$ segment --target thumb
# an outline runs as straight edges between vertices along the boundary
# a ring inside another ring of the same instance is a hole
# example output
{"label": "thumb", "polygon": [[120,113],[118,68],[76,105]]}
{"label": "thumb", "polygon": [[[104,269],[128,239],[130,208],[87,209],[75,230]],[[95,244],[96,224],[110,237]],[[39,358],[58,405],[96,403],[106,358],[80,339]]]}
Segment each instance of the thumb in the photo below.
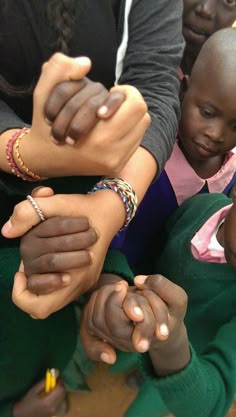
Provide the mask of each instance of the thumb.
{"label": "thumb", "polygon": [[80,333],[84,349],[88,358],[94,361],[101,361],[106,363],[111,364],[115,363],[116,359],[116,354],[114,348],[108,343],[89,333],[86,327],[87,306],[85,306],[83,316],[81,322],[80,329]]}
{"label": "thumb", "polygon": [[[15,206],[11,217],[4,225],[1,231],[3,236],[7,238],[13,238],[21,236],[41,221],[36,211],[28,200],[24,200]],[[64,214],[67,215],[66,210],[65,212],[66,207],[64,204],[64,200],[59,197],[59,195],[52,195],[51,197],[43,198],[37,198],[36,201],[46,218],[48,218],[59,215],[64,208]]]}
{"label": "thumb", "polygon": [[[43,64],[42,68],[41,75],[35,89],[34,96],[41,99],[41,109],[43,112],[44,104],[52,89],[59,83],[65,81],[74,80],[78,80],[82,78],[87,74],[91,67],[91,62],[89,58],[85,57],[72,58],[65,55],[61,53],[55,53],[47,62]],[[39,112],[41,110],[38,108]]]}
{"label": "thumb", "polygon": [[55,194],[52,188],[51,187],[47,187],[39,186],[40,187],[36,187],[32,190],[31,195],[34,197],[49,197]]}

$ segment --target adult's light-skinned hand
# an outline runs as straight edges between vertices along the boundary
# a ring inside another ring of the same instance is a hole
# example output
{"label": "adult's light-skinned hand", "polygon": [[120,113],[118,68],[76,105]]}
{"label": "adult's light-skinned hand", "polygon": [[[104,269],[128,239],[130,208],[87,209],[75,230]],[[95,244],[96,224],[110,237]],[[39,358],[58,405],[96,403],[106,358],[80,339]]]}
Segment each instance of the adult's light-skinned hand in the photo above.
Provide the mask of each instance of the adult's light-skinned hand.
{"label": "adult's light-skinned hand", "polygon": [[[111,240],[124,221],[124,217],[122,203],[118,196],[114,193],[114,197],[108,206],[104,194],[110,194],[110,191],[105,190],[89,195],[52,195],[48,197],[36,197],[36,200],[43,212],[46,218],[54,217],[59,215],[74,217],[84,215],[90,219],[90,225],[95,228],[99,235],[98,241],[90,247],[90,251],[93,261],[91,265],[77,270],[64,271],[69,273],[71,277],[71,283],[67,286],[61,289],[46,295],[40,295],[32,294],[27,288],[27,279],[22,271],[16,274],[13,290],[13,300],[16,305],[23,310],[36,318],[45,318],[54,312],[58,310],[90,289],[95,285],[99,277],[106,253]],[[9,238],[23,235],[28,230],[35,225],[39,223],[38,215],[28,201],[23,201],[16,206],[11,219],[6,226],[2,229],[2,233]],[[116,217],[110,215],[110,210],[117,213]],[[38,191],[42,196],[43,189]],[[99,210],[94,210],[94,207],[99,207]],[[48,196],[52,192],[48,189]]]}

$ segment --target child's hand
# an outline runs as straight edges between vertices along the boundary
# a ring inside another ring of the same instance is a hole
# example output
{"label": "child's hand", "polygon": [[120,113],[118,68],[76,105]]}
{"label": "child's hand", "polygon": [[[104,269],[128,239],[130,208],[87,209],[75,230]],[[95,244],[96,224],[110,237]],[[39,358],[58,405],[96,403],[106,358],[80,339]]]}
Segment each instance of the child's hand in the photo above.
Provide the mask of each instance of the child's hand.
{"label": "child's hand", "polygon": [[123,351],[133,351],[144,352],[148,350],[155,331],[155,319],[148,301],[138,293],[134,293],[134,287],[129,287],[125,281],[121,281],[116,284],[105,285],[93,293],[84,311],[81,327],[81,334],[87,355],[94,360],[102,360],[108,363],[113,363],[116,359],[115,351],[112,346]]}
{"label": "child's hand", "polygon": [[51,134],[55,141],[59,143],[67,142],[69,144],[73,144],[82,136],[88,133],[95,125],[99,119],[107,119],[113,115],[119,108],[125,99],[124,93],[116,90],[110,92],[100,83],[92,81],[86,77],[77,81],[66,81],[59,84],[54,88],[45,106],[45,113],[46,119],[51,126]]}
{"label": "child's hand", "polygon": [[75,217],[77,218],[63,217],[55,217],[48,219],[36,226],[23,236],[20,247],[21,255],[23,262],[25,274],[28,276],[28,289],[32,292],[39,294],[46,294],[58,288],[60,288],[70,283],[70,274],[63,272],[76,268],[82,268],[90,265],[92,261],[91,255],[88,248],[97,241],[97,235],[94,229],[90,226],[87,217]]}
{"label": "child's hand", "polygon": [[44,379],[37,384],[32,387],[21,400],[14,405],[13,414],[14,417],[50,417],[55,416],[66,395],[66,392],[62,381],[59,380],[54,390],[47,394],[44,393]]}
{"label": "child's hand", "polygon": [[116,285],[109,285],[102,288],[94,293],[85,309],[82,324],[81,334],[87,355],[94,360],[102,360],[109,363],[114,363],[116,359],[115,351],[112,346],[121,350],[144,352],[152,348],[158,347],[162,345],[164,348],[169,338],[171,344],[179,330],[182,329],[183,321],[187,305],[187,298],[184,290],[165,278],[159,275],[155,275],[148,277],[136,277],[135,281],[138,291],[128,291],[127,283],[123,281]]}

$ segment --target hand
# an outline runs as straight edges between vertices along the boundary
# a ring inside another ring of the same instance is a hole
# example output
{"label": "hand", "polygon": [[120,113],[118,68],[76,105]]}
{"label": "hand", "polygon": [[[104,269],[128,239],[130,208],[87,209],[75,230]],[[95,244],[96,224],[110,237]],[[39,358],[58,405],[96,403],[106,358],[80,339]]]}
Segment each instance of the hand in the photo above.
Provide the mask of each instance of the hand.
{"label": "hand", "polygon": [[68,217],[54,217],[41,223],[24,235],[21,241],[20,250],[26,276],[28,277],[27,286],[30,291],[40,295],[49,293],[55,289],[70,284],[71,280],[70,274],[64,272],[72,269],[76,269],[83,268],[90,265],[92,261],[91,254],[87,249],[97,241],[97,235],[94,230],[90,226],[87,217],[72,218]]}
{"label": "hand", "polygon": [[[119,198],[115,193],[108,191],[101,191],[94,194],[86,195],[58,195],[46,197],[37,197],[36,200],[41,208],[46,218],[48,218],[62,215],[67,216],[76,217],[84,215],[90,219],[91,226],[97,231],[99,238],[97,242],[90,247],[90,253],[93,259],[93,263],[86,268],[70,271],[71,279],[71,283],[67,286],[50,294],[37,296],[31,293],[27,288],[27,280],[23,273],[16,274],[13,290],[13,300],[17,306],[35,318],[45,318],[53,312],[58,310],[87,291],[95,286],[100,274],[108,247],[112,238],[121,226],[123,222],[122,209],[120,214],[119,208],[121,203]],[[39,222],[38,215],[28,201],[23,201],[16,206],[10,221],[5,226],[1,231],[6,237],[11,238],[22,235]],[[118,213],[116,217],[110,214],[115,212]],[[94,207],[99,207],[99,210],[94,210]]]}
{"label": "hand", "polygon": [[109,92],[102,84],[96,83],[85,77],[81,80],[77,81],[66,81],[56,86],[51,93],[45,105],[45,115],[48,122],[51,126],[51,134],[55,141],[60,144],[66,142],[73,145],[81,137],[85,135],[94,127],[98,120],[98,118],[103,119],[107,119],[113,116],[125,99],[124,93],[120,91]]}
{"label": "hand", "polygon": [[[51,140],[51,127],[45,122],[44,113],[46,102],[56,84],[62,81],[75,80],[80,80],[90,68],[90,61],[83,58],[76,60],[56,53],[43,67],[41,76],[34,91],[34,101],[32,127],[28,135],[21,140],[21,150],[22,158],[27,166],[34,172],[43,177],[50,177],[76,175],[114,175],[122,169],[139,146],[145,132],[150,123],[150,117],[147,112],[147,107],[141,95],[135,87],[129,86],[116,86],[111,89],[105,105],[112,109],[112,113],[103,114],[101,106],[97,114],[100,119],[95,123],[95,114],[94,109],[92,119],[83,116],[85,108],[81,108],[77,114],[83,129],[88,131],[75,146],[57,147]],[[59,131],[65,132],[68,126],[65,117],[70,119],[66,107],[58,121],[56,118],[53,134],[57,136]],[[75,140],[80,135],[79,126],[74,127],[72,118],[72,131],[68,132]],[[120,101],[116,97],[125,97],[125,101],[117,108]],[[90,83],[85,90],[90,90]],[[32,155],[38,156],[33,159]]]}
{"label": "hand", "polygon": [[66,393],[62,380],[59,380],[54,390],[47,394],[44,393],[44,380],[42,380],[31,388],[21,400],[17,402],[14,406],[13,413],[13,417],[50,417],[55,416],[57,412],[64,399],[65,399]]}
{"label": "hand", "polygon": [[[190,356],[189,343],[186,328],[183,321],[187,310],[187,293],[180,287],[161,275],[152,275],[150,276],[139,276],[135,278],[135,284],[149,302],[156,320],[159,325],[156,329],[156,339],[154,339],[150,347],[149,352],[156,373],[160,376],[166,376],[178,372],[186,366],[190,360]],[[166,337],[162,342],[158,334],[162,333],[161,331],[163,324]],[[154,293],[157,297],[156,299],[152,298]]]}
{"label": "hand", "polygon": [[[156,349],[160,352],[164,349],[166,355],[168,351],[168,346],[173,346],[175,339],[179,342],[179,336],[184,326],[182,321],[186,311],[187,299],[185,292],[179,287],[160,275],[147,277],[137,276],[135,281],[138,291],[132,291],[128,292],[127,284],[121,282],[114,287],[114,284],[105,286],[94,293],[84,311],[81,327],[81,334],[86,352],[90,359],[97,360],[102,360],[108,363],[114,363],[116,359],[115,352],[113,346],[122,350],[144,352],[150,349],[152,351]],[[170,311],[162,297],[166,300],[174,299],[175,309]],[[186,361],[189,361],[189,355],[186,355]]]}
{"label": "hand", "polygon": [[[113,275],[108,274],[104,285],[94,292],[84,310],[81,325],[81,335],[87,355],[91,360],[102,360],[108,363],[114,363],[116,359],[116,355],[113,347],[130,352],[135,351],[140,352],[144,352],[148,350],[154,336],[156,325],[154,316],[148,302],[145,297],[136,292],[134,287],[129,287],[125,281],[118,281],[122,278],[117,277],[117,283],[114,283]],[[167,335],[158,335],[162,341]],[[98,284],[100,285],[101,278]]]}

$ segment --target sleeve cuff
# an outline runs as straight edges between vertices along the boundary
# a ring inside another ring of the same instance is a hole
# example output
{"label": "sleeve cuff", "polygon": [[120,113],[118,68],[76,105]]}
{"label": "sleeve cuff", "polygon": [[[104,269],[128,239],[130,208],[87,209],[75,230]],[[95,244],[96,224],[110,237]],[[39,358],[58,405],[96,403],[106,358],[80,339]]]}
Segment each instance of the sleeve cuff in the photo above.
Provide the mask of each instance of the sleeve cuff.
{"label": "sleeve cuff", "polygon": [[110,273],[114,274],[119,275],[125,279],[130,285],[134,285],[133,284],[134,275],[131,269],[125,256],[121,252],[117,250],[109,249],[103,266],[102,273]]}

